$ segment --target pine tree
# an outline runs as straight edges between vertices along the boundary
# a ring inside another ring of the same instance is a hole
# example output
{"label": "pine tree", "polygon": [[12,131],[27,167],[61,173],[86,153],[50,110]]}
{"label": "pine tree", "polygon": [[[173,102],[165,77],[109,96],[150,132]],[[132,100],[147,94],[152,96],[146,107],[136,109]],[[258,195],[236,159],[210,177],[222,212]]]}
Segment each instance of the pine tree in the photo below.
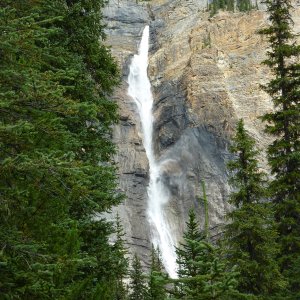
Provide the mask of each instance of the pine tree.
{"label": "pine tree", "polygon": [[274,77],[269,83],[264,86],[264,90],[271,96],[275,107],[275,112],[264,114],[263,119],[267,123],[266,131],[276,138],[268,148],[268,158],[272,173],[275,177],[270,185],[270,189],[273,202],[275,206],[275,216],[278,224],[280,248],[280,256],[281,268],[286,277],[291,280],[291,291],[300,294],[300,279],[295,280],[297,275],[294,272],[294,263],[300,255],[300,138],[300,117],[300,65],[299,60],[300,50],[300,46],[295,44],[295,36],[292,32],[293,23],[290,12],[292,8],[290,0],[265,0],[269,14],[270,25],[259,32],[267,36],[271,50],[267,52],[267,58],[263,63],[269,67],[272,72]]}
{"label": "pine tree", "polygon": [[233,160],[228,163],[228,168],[232,175],[230,182],[235,189],[235,191],[231,193],[229,202],[234,206],[234,210],[227,215],[230,223],[225,228],[225,251],[231,266],[237,265],[240,272],[238,290],[243,293],[266,297],[270,297],[275,295],[284,287],[284,283],[280,274],[278,265],[276,259],[278,252],[278,247],[276,243],[277,232],[276,231],[270,204],[266,202],[265,174],[259,171],[258,162],[256,157],[258,153],[254,148],[255,142],[248,134],[244,128],[243,120],[240,120],[237,125],[236,134],[233,139],[233,143],[229,150],[236,156]]}
{"label": "pine tree", "polygon": [[130,277],[131,281],[130,282],[130,286],[131,292],[129,298],[131,300],[145,300],[147,297],[147,288],[145,278],[145,276],[143,272],[141,263],[137,255],[135,253],[135,255],[132,262],[132,269],[130,272]]}
{"label": "pine tree", "polygon": [[187,229],[183,237],[184,240],[176,250],[178,267],[178,278],[175,290],[178,299],[193,299],[197,300],[206,299],[229,299],[235,292],[236,279],[237,273],[233,270],[227,270],[225,262],[220,253],[220,251],[207,240],[207,234],[201,231],[198,224],[194,210],[190,210],[189,215],[189,219],[187,223]]}

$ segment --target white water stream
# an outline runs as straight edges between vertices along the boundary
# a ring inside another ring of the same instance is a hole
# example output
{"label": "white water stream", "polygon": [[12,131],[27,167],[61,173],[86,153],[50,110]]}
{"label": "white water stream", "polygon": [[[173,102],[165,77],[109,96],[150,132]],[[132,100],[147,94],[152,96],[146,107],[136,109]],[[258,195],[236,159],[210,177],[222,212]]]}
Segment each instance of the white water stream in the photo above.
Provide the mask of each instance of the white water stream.
{"label": "white water stream", "polygon": [[153,101],[150,82],[147,74],[148,62],[149,34],[149,26],[146,26],[143,32],[138,54],[133,57],[130,67],[130,72],[128,78],[128,85],[129,83],[128,94],[135,100],[138,110],[142,126],[143,142],[146,153],[149,163],[150,180],[148,188],[148,216],[151,227],[152,241],[155,247],[159,247],[164,265],[171,278],[176,278],[176,260],[175,245],[164,209],[169,199],[168,193],[161,179],[161,164],[156,161],[153,148],[153,122],[154,118],[152,113]]}

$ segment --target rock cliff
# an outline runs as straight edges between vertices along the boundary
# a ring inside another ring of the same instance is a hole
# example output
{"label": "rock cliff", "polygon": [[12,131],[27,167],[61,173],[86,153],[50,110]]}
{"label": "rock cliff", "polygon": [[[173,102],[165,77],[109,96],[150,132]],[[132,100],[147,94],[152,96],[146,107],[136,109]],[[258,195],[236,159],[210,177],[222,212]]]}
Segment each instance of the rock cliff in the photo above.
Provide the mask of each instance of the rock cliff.
{"label": "rock cliff", "polygon": [[[260,148],[264,149],[271,139],[263,133],[263,125],[258,117],[273,108],[268,96],[258,87],[269,79],[271,73],[260,63],[264,59],[267,46],[266,42],[256,31],[267,23],[267,15],[263,10],[240,13],[220,12],[212,18],[206,10],[206,0],[153,0],[149,2],[138,2],[126,0],[110,0],[104,12],[107,24],[107,43],[112,46],[113,55],[117,58],[121,66],[123,80],[113,97],[120,105],[120,123],[115,127],[114,137],[119,149],[116,159],[119,166],[120,187],[128,197],[117,210],[121,217],[127,234],[127,242],[133,252],[137,252],[147,266],[151,241],[146,211],[147,207],[148,163],[142,143],[140,123],[134,102],[127,96],[127,86],[128,68],[132,55],[136,53],[144,26],[149,23],[151,32],[149,70],[155,104],[154,138],[156,155],[160,160],[169,159],[164,165],[164,181],[171,194],[171,198],[167,208],[168,216],[171,221],[173,234],[179,239],[182,234],[189,208],[194,206],[199,216],[199,221],[203,224],[203,203],[196,198],[202,195],[201,181],[205,182],[209,204],[210,227],[214,236],[218,231],[218,225],[224,223],[224,215],[226,210],[230,209],[227,201],[230,188],[227,182],[226,162],[229,157],[227,148],[237,120],[243,117],[247,129],[257,141]],[[297,1],[293,15],[296,33],[300,31],[300,2]],[[261,168],[267,168],[263,153]]]}

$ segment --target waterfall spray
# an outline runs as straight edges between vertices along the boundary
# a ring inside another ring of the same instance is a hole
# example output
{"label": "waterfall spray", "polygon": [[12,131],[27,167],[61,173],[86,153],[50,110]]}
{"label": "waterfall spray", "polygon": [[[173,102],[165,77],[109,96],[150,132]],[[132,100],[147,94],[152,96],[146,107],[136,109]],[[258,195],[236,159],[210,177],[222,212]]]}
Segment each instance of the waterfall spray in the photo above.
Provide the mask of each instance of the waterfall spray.
{"label": "waterfall spray", "polygon": [[130,66],[130,72],[128,78],[128,93],[134,100],[137,106],[142,126],[143,139],[143,143],[149,163],[150,182],[147,190],[148,194],[148,216],[151,228],[152,241],[155,246],[160,248],[163,262],[167,271],[172,278],[176,278],[176,255],[174,246],[175,242],[172,236],[166,212],[164,209],[169,200],[169,194],[163,183],[161,176],[161,164],[156,161],[153,148],[153,123],[154,119],[152,110],[153,106],[153,100],[150,82],[147,74],[148,62],[149,34],[149,26],[146,26],[143,32],[138,54],[134,56]]}

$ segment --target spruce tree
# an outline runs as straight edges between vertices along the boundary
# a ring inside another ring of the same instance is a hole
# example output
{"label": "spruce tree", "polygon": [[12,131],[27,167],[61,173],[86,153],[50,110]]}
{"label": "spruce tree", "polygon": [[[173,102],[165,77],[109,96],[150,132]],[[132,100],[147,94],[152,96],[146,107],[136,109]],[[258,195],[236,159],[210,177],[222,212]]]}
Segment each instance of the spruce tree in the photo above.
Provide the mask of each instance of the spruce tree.
{"label": "spruce tree", "polygon": [[225,251],[227,255],[230,266],[236,265],[240,274],[238,278],[238,289],[242,293],[265,297],[272,297],[282,290],[284,283],[280,274],[278,265],[276,259],[278,252],[278,247],[276,243],[277,234],[270,204],[266,202],[265,174],[260,171],[258,165],[257,156],[258,152],[254,148],[255,142],[248,134],[244,128],[243,120],[240,120],[237,125],[236,132],[230,150],[236,157],[228,163],[228,168],[231,173],[231,177],[230,181],[235,190],[231,193],[229,202],[234,206],[234,210],[226,215],[229,220],[229,224],[225,226]]}
{"label": "spruce tree", "polygon": [[114,227],[106,221],[95,217],[120,202],[121,198],[116,191],[116,169],[112,158],[115,151],[111,138],[111,128],[117,119],[116,104],[107,97],[118,80],[118,69],[108,49],[103,45],[103,26],[101,22],[101,1],[96,0],[78,1],[37,1],[3,0],[0,4],[0,153],[0,191],[1,195],[0,214],[0,295],[5,299],[101,299],[102,294],[107,299],[113,299],[109,288],[116,286],[118,281],[115,259],[121,253],[108,241]]}
{"label": "spruce tree", "polygon": [[165,286],[167,281],[167,277],[168,277],[163,270],[163,264],[162,262],[159,248],[155,248],[152,244],[151,259],[150,272],[148,284],[148,291],[147,300],[165,300],[167,296],[166,289],[165,291]]}
{"label": "spruce tree", "polygon": [[221,255],[220,251],[207,240],[207,234],[201,231],[198,223],[196,219],[195,211],[191,209],[189,213],[189,219],[187,223],[187,229],[184,234],[183,241],[176,250],[178,267],[178,279],[176,282],[175,294],[177,295],[177,299],[193,299],[198,300],[203,299],[230,299],[235,292],[236,279],[237,273],[233,270],[227,270],[225,261]]}
{"label": "spruce tree", "polygon": [[176,250],[177,257],[178,271],[177,271],[179,279],[190,278],[188,279],[193,279],[187,282],[179,282],[178,286],[179,294],[179,298],[190,296],[195,298],[203,289],[204,284],[204,280],[200,280],[197,276],[208,274],[209,266],[208,264],[204,264],[203,261],[209,257],[209,262],[212,260],[211,253],[204,245],[205,239],[205,235],[200,230],[198,222],[196,220],[196,216],[194,210],[190,210],[189,215],[189,219],[187,223],[186,222],[187,229],[184,233],[183,237],[183,241]]}
{"label": "spruce tree", "polygon": [[124,281],[128,274],[129,259],[127,258],[128,252],[125,246],[125,242],[124,237],[125,236],[119,215],[117,213],[116,219],[115,232],[116,236],[116,240],[113,246],[113,250],[114,254],[113,258],[115,262],[114,264],[115,270],[117,277],[115,291],[116,289],[116,294],[115,299],[120,300],[127,299],[127,290]]}
{"label": "spruce tree", "polygon": [[249,10],[253,9],[257,7],[253,6],[251,0],[238,0],[236,5],[238,10],[242,12],[251,11]]}
{"label": "spruce tree", "polygon": [[[263,63],[269,67],[274,77],[263,88],[272,98],[275,108],[274,112],[268,113],[263,116],[263,120],[267,123],[266,127],[266,131],[276,138],[268,148],[268,159],[274,179],[270,185],[271,196],[275,207],[275,215],[278,226],[279,233],[281,270],[290,281],[291,285],[291,291],[299,296],[300,290],[300,279],[295,272],[294,264],[299,257],[300,253],[300,138],[300,65],[299,60],[300,50],[300,46],[295,44],[295,36],[292,31],[293,23],[291,16],[291,12],[292,8],[290,0],[268,0],[264,2],[267,6],[267,10],[269,14],[270,25],[259,32],[268,37],[270,49],[267,53],[267,58]],[[298,271],[300,267],[298,264]]]}
{"label": "spruce tree", "polygon": [[147,299],[147,288],[145,279],[145,275],[143,272],[141,263],[137,255],[135,253],[135,255],[132,262],[132,268],[130,272],[130,287],[129,285],[131,292],[129,298],[131,300],[143,300]]}

